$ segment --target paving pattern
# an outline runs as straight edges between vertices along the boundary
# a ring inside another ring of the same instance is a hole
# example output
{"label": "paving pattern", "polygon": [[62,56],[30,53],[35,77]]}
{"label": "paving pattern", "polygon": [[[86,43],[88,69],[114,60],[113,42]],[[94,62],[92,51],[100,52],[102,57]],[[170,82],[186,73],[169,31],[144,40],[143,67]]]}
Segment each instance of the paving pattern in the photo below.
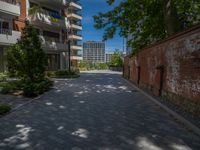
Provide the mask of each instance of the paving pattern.
{"label": "paving pattern", "polygon": [[56,80],[55,88],[49,92],[45,94],[39,99],[0,119],[0,150],[13,150],[17,149],[28,150],[192,150],[200,150],[200,137],[184,128],[181,124],[177,123],[174,119],[138,91],[129,85],[117,74],[106,73],[83,73],[79,79],[67,80]]}

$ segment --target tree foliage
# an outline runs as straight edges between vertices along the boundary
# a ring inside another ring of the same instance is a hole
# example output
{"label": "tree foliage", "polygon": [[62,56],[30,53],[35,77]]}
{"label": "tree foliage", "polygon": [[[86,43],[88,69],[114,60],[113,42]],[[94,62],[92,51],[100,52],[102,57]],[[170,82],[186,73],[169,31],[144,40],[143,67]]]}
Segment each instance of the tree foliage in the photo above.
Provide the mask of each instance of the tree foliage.
{"label": "tree foliage", "polygon": [[121,56],[121,54],[117,51],[115,51],[111,58],[110,65],[110,66],[121,67],[123,63]]}
{"label": "tree foliage", "polygon": [[94,63],[90,61],[82,60],[84,61],[80,61],[78,65],[79,69],[84,70],[103,70],[108,69],[108,64],[104,63]]}
{"label": "tree foliage", "polygon": [[33,28],[34,27],[27,22],[26,21],[26,25],[22,32],[21,39],[14,45],[8,49],[8,54],[7,52],[8,58],[8,66],[9,72],[14,73],[19,77],[24,80],[32,82],[36,82],[44,79],[46,66],[47,64],[47,58],[45,53],[41,47],[41,41],[38,36],[36,30]]}
{"label": "tree foliage", "polygon": [[[127,37],[129,34],[133,36],[133,40],[129,42],[129,45],[133,47],[136,50],[148,45],[175,33],[196,23],[200,20],[200,5],[199,0],[122,0],[118,6],[114,7],[114,9],[104,13],[100,13],[96,16],[94,16],[95,26],[98,29],[105,29],[103,40],[107,40],[108,39],[113,38],[114,34],[119,31],[119,34],[122,36]],[[107,0],[108,5],[114,5],[116,0]]]}

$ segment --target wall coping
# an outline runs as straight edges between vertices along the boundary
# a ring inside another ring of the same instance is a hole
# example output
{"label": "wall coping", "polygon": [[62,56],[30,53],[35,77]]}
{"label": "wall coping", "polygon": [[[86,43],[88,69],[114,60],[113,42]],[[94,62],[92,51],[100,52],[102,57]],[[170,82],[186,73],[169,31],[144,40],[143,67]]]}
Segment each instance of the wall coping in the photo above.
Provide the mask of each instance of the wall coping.
{"label": "wall coping", "polygon": [[[200,23],[197,24],[189,28],[174,34],[175,35],[172,35],[164,39],[159,40],[155,43],[151,44],[150,45],[145,47],[141,49],[139,49],[139,50],[136,54],[136,55],[142,51],[143,51],[150,48],[154,47],[166,42],[176,38],[183,35],[192,32],[190,31],[194,31],[200,29]],[[130,54],[128,55],[124,58],[131,57],[129,56],[134,57],[134,54],[133,56]]]}

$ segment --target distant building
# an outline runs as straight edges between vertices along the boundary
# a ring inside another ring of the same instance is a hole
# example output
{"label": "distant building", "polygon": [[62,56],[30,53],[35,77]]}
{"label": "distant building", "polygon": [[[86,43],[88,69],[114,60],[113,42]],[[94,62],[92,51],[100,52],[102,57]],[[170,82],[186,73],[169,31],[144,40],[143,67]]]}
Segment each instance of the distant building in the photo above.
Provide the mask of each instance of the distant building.
{"label": "distant building", "polygon": [[[111,59],[113,55],[115,52],[106,52],[105,55],[105,62],[107,63],[111,62]],[[122,60],[126,55],[126,53],[125,52],[121,52],[120,50],[119,54],[120,53]]]}
{"label": "distant building", "polygon": [[103,42],[89,41],[84,43],[83,44],[83,60],[92,62],[93,63],[104,63],[105,61],[105,43]]}
{"label": "distant building", "polygon": [[112,57],[114,53],[115,52],[106,52],[105,55],[105,62],[108,63],[110,62]]}

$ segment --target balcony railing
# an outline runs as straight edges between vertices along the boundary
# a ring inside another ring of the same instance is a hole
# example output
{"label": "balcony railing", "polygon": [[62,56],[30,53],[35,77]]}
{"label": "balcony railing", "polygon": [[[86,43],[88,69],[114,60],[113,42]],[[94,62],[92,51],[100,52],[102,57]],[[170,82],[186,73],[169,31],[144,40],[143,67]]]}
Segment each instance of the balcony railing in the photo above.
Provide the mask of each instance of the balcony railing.
{"label": "balcony railing", "polygon": [[0,0],[1,1],[9,3],[15,5],[19,5],[19,0]]}
{"label": "balcony railing", "polygon": [[45,40],[45,41],[54,42],[59,42],[61,41],[57,38],[47,36],[43,36]]}
{"label": "balcony railing", "polygon": [[7,14],[9,15],[16,16],[20,16],[20,8],[19,3],[15,0],[0,0],[0,12],[2,12],[7,15]]}
{"label": "balcony railing", "polygon": [[60,15],[60,14],[46,10],[43,9],[37,12],[32,13],[34,14],[30,14],[30,18],[33,22],[37,22],[37,21],[45,23],[49,25],[53,25],[53,26],[66,28],[65,19],[65,18]]}
{"label": "balcony railing", "polygon": [[2,45],[6,45],[15,44],[17,41],[18,38],[19,40],[21,36],[21,32],[17,31],[14,31],[10,29],[2,29],[1,27],[0,32],[0,43],[4,44]]}
{"label": "balcony railing", "polygon": [[40,36],[42,35],[38,36],[41,38],[42,42],[42,47],[47,51],[67,51],[67,45],[68,44],[62,43],[56,40],[56,38],[49,37],[45,36]]}
{"label": "balcony railing", "polygon": [[9,29],[0,28],[0,34],[11,35],[12,35],[12,31],[13,30]]}
{"label": "balcony railing", "polygon": [[82,50],[83,49],[82,45],[73,45],[72,43],[71,48],[73,50]]}

